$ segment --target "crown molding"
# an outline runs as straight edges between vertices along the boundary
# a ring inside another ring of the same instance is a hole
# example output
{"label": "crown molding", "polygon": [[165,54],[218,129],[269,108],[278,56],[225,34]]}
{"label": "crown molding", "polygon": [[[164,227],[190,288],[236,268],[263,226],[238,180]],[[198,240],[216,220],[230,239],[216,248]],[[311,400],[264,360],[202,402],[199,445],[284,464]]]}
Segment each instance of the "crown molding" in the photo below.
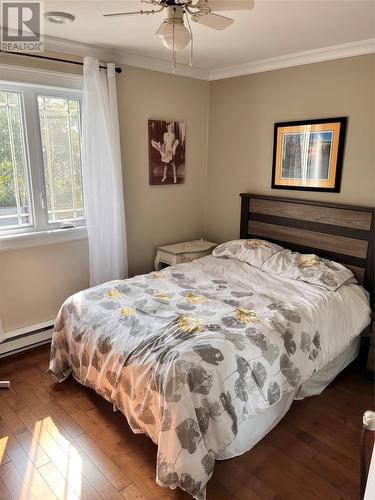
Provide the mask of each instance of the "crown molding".
{"label": "crown molding", "polygon": [[[51,52],[60,53],[81,58],[88,56],[94,57],[98,59],[103,63],[113,62],[120,65],[125,65],[172,74],[173,74],[171,60],[163,60],[131,53],[119,49],[115,49],[87,44],[80,42],[44,35],[44,48],[46,52]],[[176,67],[176,75],[199,79],[209,81],[209,70],[197,67],[192,67],[177,62]],[[6,52],[1,53],[6,56]]]}
{"label": "crown molding", "polygon": [[[116,61],[117,63],[140,68],[162,72],[170,74],[173,74],[171,61],[167,61],[124,52],[118,54]],[[209,70],[197,67],[191,67],[188,65],[177,63],[176,66],[176,75],[181,76],[204,80],[209,81]]]}
{"label": "crown molding", "polygon": [[[210,70],[198,67],[192,67],[182,64],[176,64],[176,75],[204,80],[212,81],[274,70],[343,58],[375,53],[375,39],[368,39],[359,41],[279,56],[228,67]],[[79,57],[90,56],[98,58],[102,63],[111,62],[156,71],[172,74],[171,61],[129,53],[118,48],[110,48],[98,46],[48,36],[44,36],[45,44],[45,50]]]}
{"label": "crown molding", "polygon": [[[90,56],[98,58],[102,62],[113,62],[120,64],[172,74],[171,61],[168,61],[127,52],[120,49],[109,49],[104,47],[96,46],[68,40],[45,36],[45,50],[55,52],[62,52],[66,54],[78,56],[79,57]],[[176,68],[176,75],[184,76],[204,80],[209,80],[209,70],[197,67],[191,67],[187,65],[177,63]]]}
{"label": "crown molding", "polygon": [[294,53],[252,62],[234,66],[226,67],[220,69],[210,70],[209,79],[211,81],[246,75],[274,70],[326,61],[368,54],[375,53],[375,39],[369,39],[360,41]]}
{"label": "crown molding", "polygon": [[48,35],[44,35],[44,46],[46,51],[57,52],[75,56],[82,58],[86,56],[90,56],[99,59],[103,62],[119,62],[114,60],[117,54],[115,50],[110,48],[88,44],[81,42],[68,40],[66,39],[53,37]]}
{"label": "crown molding", "polygon": [[[274,70],[337,59],[375,53],[375,39],[370,39],[294,53],[233,66],[212,70],[180,64],[176,66],[176,75],[211,81]],[[61,52],[82,57],[88,55],[99,58],[102,62],[111,62],[172,74],[171,62],[163,60],[130,53],[117,49],[112,49],[45,36],[45,49],[57,52]]]}

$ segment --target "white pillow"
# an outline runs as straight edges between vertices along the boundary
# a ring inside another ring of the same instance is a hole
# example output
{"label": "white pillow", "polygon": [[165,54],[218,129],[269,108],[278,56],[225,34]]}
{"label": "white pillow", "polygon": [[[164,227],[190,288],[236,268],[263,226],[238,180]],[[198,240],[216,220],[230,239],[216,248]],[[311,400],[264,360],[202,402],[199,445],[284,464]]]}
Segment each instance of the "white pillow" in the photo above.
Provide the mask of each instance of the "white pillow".
{"label": "white pillow", "polygon": [[238,240],[233,240],[222,244],[216,247],[213,252],[213,257],[226,257],[235,259],[242,261],[259,268],[271,257],[281,251],[284,247],[259,239],[242,239]]}
{"label": "white pillow", "polygon": [[274,255],[263,265],[262,270],[268,273],[288,278],[306,282],[326,289],[330,291],[335,291],[341,286],[346,283],[357,283],[352,272],[347,268],[341,264],[319,257],[314,254],[302,254],[288,250],[284,250]]}

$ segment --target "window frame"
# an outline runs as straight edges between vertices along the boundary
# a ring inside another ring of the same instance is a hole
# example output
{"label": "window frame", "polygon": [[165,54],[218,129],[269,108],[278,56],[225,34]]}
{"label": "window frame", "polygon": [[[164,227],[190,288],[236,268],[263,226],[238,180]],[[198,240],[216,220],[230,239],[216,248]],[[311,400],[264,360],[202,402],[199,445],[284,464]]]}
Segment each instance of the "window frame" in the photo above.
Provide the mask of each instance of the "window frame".
{"label": "window frame", "polygon": [[26,122],[25,111],[23,94],[18,88],[6,86],[0,84],[0,89],[6,92],[18,94],[19,98],[21,124],[22,142],[23,151],[22,152],[24,163],[24,172],[27,188],[29,207],[29,223],[25,224],[21,227],[17,226],[2,227],[0,231],[0,235],[5,234],[16,233],[19,231],[26,232],[33,227],[35,218],[33,206],[33,198],[31,182],[30,160],[26,130]]}
{"label": "window frame", "polygon": [[[11,82],[0,80],[0,90],[19,93],[20,99],[25,152],[26,176],[28,185],[30,204],[30,223],[21,227],[1,228],[0,233],[0,241],[18,236],[25,236],[35,234],[35,236],[60,230],[66,231],[77,228],[86,228],[85,216],[80,220],[71,219],[64,221],[48,222],[48,207],[44,169],[43,150],[38,102],[38,96],[79,100],[79,112],[80,130],[82,130],[83,96],[82,90],[75,88],[62,88],[45,85]],[[82,165],[82,142],[80,142],[81,152],[81,167]],[[57,239],[61,240],[60,234]]]}

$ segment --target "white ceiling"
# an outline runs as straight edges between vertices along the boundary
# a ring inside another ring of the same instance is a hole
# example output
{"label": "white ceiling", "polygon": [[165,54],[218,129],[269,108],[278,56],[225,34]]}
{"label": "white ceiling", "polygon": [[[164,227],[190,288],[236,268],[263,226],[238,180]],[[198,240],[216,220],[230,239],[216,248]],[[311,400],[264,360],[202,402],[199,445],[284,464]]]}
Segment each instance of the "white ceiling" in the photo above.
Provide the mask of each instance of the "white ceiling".
{"label": "white ceiling", "polygon": [[[195,52],[194,57],[194,66],[210,71],[295,53],[375,38],[375,0],[255,0],[255,8],[250,11],[234,11],[221,13],[235,19],[234,24],[224,31],[218,31],[193,23]],[[159,40],[154,34],[165,16],[165,11],[154,15],[110,18],[103,18],[103,13],[143,9],[149,7],[139,0],[105,1],[81,0],[44,0],[45,10],[65,11],[74,15],[76,19],[73,24],[57,25],[49,22],[45,22],[45,33],[50,36],[116,50],[116,53],[137,55],[164,61],[171,61],[171,52],[164,48]],[[189,55],[189,48],[178,53],[178,61],[187,65]]]}

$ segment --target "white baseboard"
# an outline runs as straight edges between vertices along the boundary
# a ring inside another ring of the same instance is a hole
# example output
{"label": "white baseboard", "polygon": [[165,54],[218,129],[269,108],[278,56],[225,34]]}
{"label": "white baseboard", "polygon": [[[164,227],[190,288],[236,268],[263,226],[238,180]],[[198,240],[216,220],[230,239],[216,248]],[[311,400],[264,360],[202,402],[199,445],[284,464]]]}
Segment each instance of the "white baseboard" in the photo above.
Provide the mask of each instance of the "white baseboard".
{"label": "white baseboard", "polygon": [[29,334],[33,334],[39,331],[53,326],[55,322],[55,318],[50,320],[46,321],[36,324],[14,330],[8,331],[0,331],[0,343],[5,342],[17,337],[24,336]]}
{"label": "white baseboard", "polygon": [[37,346],[50,341],[52,337],[53,327],[54,321],[49,321],[26,328],[22,328],[11,332],[6,332],[0,335],[0,341],[4,340],[0,345],[0,358]]}

